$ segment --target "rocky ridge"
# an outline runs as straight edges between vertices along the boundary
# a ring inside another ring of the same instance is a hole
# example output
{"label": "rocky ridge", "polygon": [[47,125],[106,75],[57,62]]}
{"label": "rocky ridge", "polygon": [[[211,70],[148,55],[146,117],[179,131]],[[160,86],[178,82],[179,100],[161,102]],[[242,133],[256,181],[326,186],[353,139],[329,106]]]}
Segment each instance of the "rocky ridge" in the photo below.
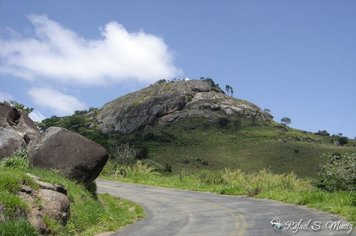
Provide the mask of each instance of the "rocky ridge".
{"label": "rocky ridge", "polygon": [[96,116],[96,121],[98,126],[103,133],[110,133],[114,132],[126,134],[130,133],[138,129],[149,127],[160,124],[165,124],[187,118],[200,117],[211,119],[217,119],[220,117],[228,117],[237,116],[247,118],[254,117],[264,121],[270,121],[272,118],[270,114],[262,111],[259,107],[249,102],[231,97],[227,95],[211,80],[192,80],[188,81],[177,81],[156,83],[136,92],[131,93],[105,104],[98,112]]}

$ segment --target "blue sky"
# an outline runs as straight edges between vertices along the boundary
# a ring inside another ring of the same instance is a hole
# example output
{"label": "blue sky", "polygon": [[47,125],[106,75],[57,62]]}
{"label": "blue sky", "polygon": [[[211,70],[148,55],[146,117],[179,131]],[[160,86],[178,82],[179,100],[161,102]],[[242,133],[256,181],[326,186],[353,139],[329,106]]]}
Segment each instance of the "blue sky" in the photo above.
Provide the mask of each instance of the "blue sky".
{"label": "blue sky", "polygon": [[292,118],[292,127],[310,131],[327,129],[331,134],[342,133],[352,138],[356,135],[356,0],[326,0],[210,1],[206,0],[176,1],[94,0],[90,1],[78,0],[66,1],[0,0],[0,100],[13,99],[35,108],[36,113],[31,115],[36,118],[70,114],[74,110],[100,106],[113,99],[146,86],[159,79],[172,77],[185,78],[211,77],[224,88],[227,83],[234,88],[234,96],[251,101],[261,107],[270,109],[278,122],[283,115]]}

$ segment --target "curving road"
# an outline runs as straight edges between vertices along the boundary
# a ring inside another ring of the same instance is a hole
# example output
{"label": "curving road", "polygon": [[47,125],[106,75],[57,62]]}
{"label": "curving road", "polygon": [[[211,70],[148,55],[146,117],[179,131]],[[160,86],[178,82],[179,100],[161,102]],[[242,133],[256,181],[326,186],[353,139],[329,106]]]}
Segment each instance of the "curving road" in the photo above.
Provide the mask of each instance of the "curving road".
{"label": "curving road", "polygon": [[[108,181],[97,180],[98,192],[104,193],[108,193],[115,196],[131,200],[140,204],[144,207],[146,214],[146,218],[111,235],[146,236],[168,236],[172,235],[205,236],[211,235],[216,236],[220,235],[225,236],[233,235],[242,236],[258,236],[293,235],[303,236],[306,235],[321,236],[332,235],[355,235],[355,233],[348,232],[351,225],[337,217],[332,215],[298,206],[283,204],[275,201],[254,199],[244,197],[219,195],[215,194],[162,188]],[[276,217],[280,218],[280,222],[284,224],[284,228],[281,230],[272,228],[271,220]],[[321,230],[317,230],[320,226]]]}

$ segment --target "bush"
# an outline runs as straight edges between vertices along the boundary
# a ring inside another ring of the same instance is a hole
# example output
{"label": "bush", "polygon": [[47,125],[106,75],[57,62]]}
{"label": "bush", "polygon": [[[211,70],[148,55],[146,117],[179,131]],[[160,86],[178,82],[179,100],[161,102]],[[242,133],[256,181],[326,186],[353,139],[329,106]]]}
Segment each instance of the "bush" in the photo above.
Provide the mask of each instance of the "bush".
{"label": "bush", "polygon": [[342,136],[338,138],[338,141],[339,145],[343,146],[347,144],[348,142],[348,138],[346,137]]}
{"label": "bush", "polygon": [[140,160],[145,159],[147,158],[148,154],[148,148],[145,146],[143,146],[143,148],[142,146],[136,154],[136,158]]}
{"label": "bush", "polygon": [[222,127],[223,127],[227,126],[229,122],[228,118],[224,117],[220,117],[218,120],[218,124]]}
{"label": "bush", "polygon": [[132,149],[128,143],[124,143],[114,147],[112,150],[112,158],[116,161],[121,164],[127,164],[134,163],[136,155],[136,152]]}
{"label": "bush", "polygon": [[320,178],[320,182],[318,183],[318,187],[329,191],[335,191],[339,190],[354,191],[356,190],[356,154],[351,155],[347,154],[342,155],[338,153],[333,153],[330,158],[330,162],[323,166],[321,170],[318,174]]}

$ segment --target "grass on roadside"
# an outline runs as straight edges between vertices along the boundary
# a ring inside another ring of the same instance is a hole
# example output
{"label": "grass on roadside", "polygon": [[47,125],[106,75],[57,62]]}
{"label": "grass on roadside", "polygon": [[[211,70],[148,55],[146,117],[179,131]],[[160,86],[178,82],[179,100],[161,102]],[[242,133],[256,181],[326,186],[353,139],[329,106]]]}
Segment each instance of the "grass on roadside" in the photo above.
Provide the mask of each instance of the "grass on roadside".
{"label": "grass on roadside", "polygon": [[[103,195],[99,194],[96,199],[95,193],[91,193],[82,185],[76,183],[51,171],[40,169],[32,169],[27,166],[26,159],[17,158],[11,159],[0,162],[0,236],[5,235],[37,235],[36,231],[28,222],[26,216],[29,210],[27,204],[16,195],[22,184],[29,185],[34,189],[38,189],[35,183],[26,173],[30,173],[40,177],[42,181],[53,183],[62,184],[68,189],[68,196],[71,203],[70,209],[70,217],[65,227],[56,222],[52,221],[48,218],[45,218],[45,222],[49,227],[53,235],[94,235],[99,232],[114,231],[127,224],[132,223],[138,219],[142,218],[144,215],[143,209],[139,206],[131,202],[113,197],[109,195]],[[4,209],[4,214],[1,214],[1,208]]]}
{"label": "grass on roadside", "polygon": [[330,192],[321,190],[314,186],[310,180],[300,179],[294,173],[286,174],[274,174],[268,171],[263,170],[253,173],[245,173],[239,170],[234,170],[226,169],[218,171],[201,171],[194,174],[186,174],[184,171],[179,174],[161,174],[154,171],[148,172],[148,167],[139,162],[131,168],[123,167],[117,167],[110,172],[110,162],[107,166],[101,178],[125,182],[130,182],[163,187],[210,192],[233,195],[243,195],[251,197],[271,199],[293,204],[302,205],[341,215],[354,224],[356,223],[356,193],[353,191],[342,191]]}

